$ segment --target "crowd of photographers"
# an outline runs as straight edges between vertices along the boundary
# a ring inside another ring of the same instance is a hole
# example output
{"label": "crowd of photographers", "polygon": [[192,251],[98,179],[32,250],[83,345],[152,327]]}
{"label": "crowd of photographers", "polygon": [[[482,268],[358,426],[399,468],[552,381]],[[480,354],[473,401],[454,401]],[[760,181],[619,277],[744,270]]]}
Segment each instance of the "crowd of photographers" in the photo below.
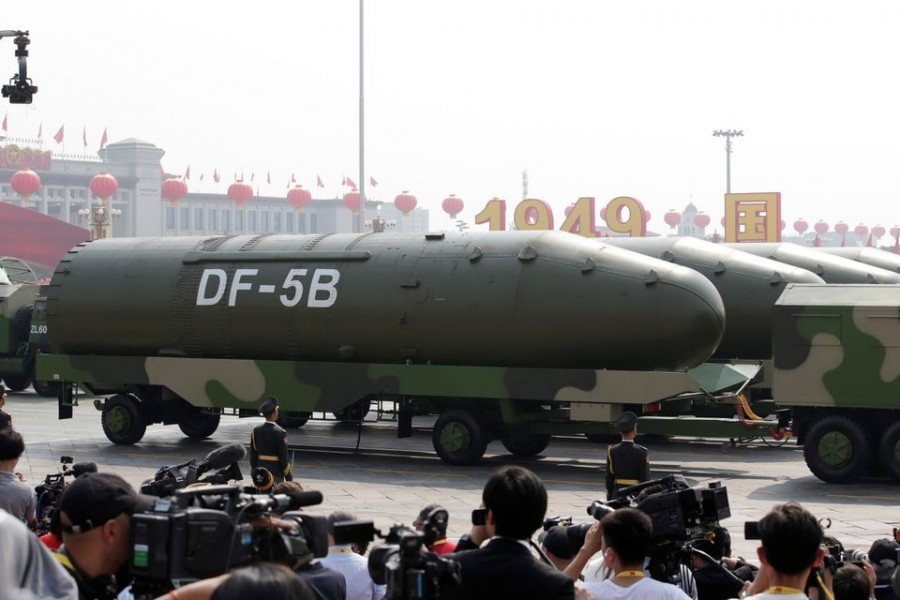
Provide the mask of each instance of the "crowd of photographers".
{"label": "crowd of photographers", "polygon": [[321,502],[321,493],[304,491],[298,482],[282,482],[266,492],[220,479],[234,476],[239,453],[223,450],[218,461],[161,469],[161,476],[141,488],[161,492],[153,496],[137,492],[119,475],[77,465],[63,468],[70,482],[48,476],[43,495],[56,491],[50,512],[14,471],[25,446],[21,435],[10,426],[0,430],[0,575],[9,598],[137,599],[160,598],[172,600],[249,598],[260,593],[273,598],[321,599],[438,598],[460,599],[537,598],[704,600],[747,598],[754,600],[896,600],[900,585],[897,540],[877,540],[867,552],[845,550],[837,540],[824,536],[821,522],[796,502],[776,506],[757,523],[747,524],[744,536],[761,540],[753,561],[731,556],[730,534],[718,521],[729,514],[724,487],[694,488],[673,476],[626,489],[616,501],[593,503],[587,510],[594,520],[580,525],[560,516],[547,518],[548,496],[543,482],[533,472],[518,466],[501,467],[485,482],[481,506],[473,511],[471,530],[457,541],[447,539],[448,512],[439,505],[424,506],[409,526],[395,525],[386,533],[344,511],[318,518],[303,509]]}

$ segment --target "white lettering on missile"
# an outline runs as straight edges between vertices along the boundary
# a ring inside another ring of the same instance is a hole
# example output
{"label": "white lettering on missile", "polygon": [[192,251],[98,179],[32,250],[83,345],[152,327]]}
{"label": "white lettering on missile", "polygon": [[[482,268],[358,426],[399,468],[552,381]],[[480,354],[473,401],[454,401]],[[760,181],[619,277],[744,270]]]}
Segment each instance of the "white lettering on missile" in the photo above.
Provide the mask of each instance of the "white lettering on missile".
{"label": "white lettering on missile", "polygon": [[[198,290],[196,304],[198,306],[211,306],[217,304],[222,298],[226,289],[227,279],[226,272],[222,269],[205,269],[202,274]],[[215,276],[218,280],[218,286],[213,296],[207,296],[205,293],[208,287],[209,279]]]}
{"label": "white lettering on missile", "polygon": [[[231,307],[236,306],[237,298],[240,292],[251,292],[255,290],[260,294],[273,294],[279,289],[274,284],[260,284],[256,286],[249,280],[259,275],[259,269],[236,269],[229,283],[227,270],[216,268],[209,268],[202,272],[195,302],[199,306],[214,306],[222,301],[228,290],[227,305]],[[335,304],[338,294],[337,285],[340,279],[340,272],[335,269],[315,269],[312,274],[306,305],[311,308],[328,308]],[[305,291],[303,279],[309,274],[309,269],[295,268],[289,270],[281,286],[280,303],[289,309],[302,303]]]}
{"label": "white lettering on missile", "polygon": [[252,283],[245,283],[241,281],[242,277],[247,276],[254,276],[258,274],[258,269],[236,269],[231,285],[229,295],[228,306],[235,306],[237,293],[242,290],[252,290]]}
{"label": "white lettering on missile", "polygon": [[286,290],[293,290],[293,295],[283,294],[279,296],[282,305],[289,308],[297,305],[302,298],[303,292],[303,284],[299,279],[307,274],[307,269],[291,269],[288,273],[282,286]]}
{"label": "white lettering on missile", "polygon": [[[339,281],[340,275],[339,271],[334,269],[317,269],[313,275],[313,279],[310,285],[310,293],[308,301],[308,307],[314,307],[325,308],[330,307],[334,304],[337,298],[337,294],[336,285]],[[319,300],[319,291],[326,293],[326,298]],[[322,279],[326,277],[330,278],[326,282]]]}

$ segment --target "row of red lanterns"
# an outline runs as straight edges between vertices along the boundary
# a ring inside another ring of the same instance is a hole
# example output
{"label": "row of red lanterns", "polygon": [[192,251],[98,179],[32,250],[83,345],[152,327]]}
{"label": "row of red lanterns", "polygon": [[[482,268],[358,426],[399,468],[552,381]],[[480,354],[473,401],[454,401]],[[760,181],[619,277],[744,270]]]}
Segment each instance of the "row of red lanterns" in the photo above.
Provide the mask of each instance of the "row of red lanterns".
{"label": "row of red lanterns", "polygon": [[[40,187],[42,184],[39,174],[29,169],[17,171],[11,179],[11,186],[15,192],[19,195],[23,203],[27,201]],[[109,173],[102,172],[92,177],[89,188],[93,195],[105,200],[113,196],[118,189],[118,183],[115,177]]]}

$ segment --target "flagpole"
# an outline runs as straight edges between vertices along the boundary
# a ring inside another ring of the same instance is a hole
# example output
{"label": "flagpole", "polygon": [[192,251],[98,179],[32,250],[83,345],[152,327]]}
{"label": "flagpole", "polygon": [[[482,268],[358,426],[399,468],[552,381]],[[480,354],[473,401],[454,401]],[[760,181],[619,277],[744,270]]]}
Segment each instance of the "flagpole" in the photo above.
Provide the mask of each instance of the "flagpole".
{"label": "flagpole", "polygon": [[359,233],[365,232],[365,211],[366,197],[365,193],[364,138],[364,37],[364,0],[360,0],[359,7],[359,199],[360,203],[359,214]]}

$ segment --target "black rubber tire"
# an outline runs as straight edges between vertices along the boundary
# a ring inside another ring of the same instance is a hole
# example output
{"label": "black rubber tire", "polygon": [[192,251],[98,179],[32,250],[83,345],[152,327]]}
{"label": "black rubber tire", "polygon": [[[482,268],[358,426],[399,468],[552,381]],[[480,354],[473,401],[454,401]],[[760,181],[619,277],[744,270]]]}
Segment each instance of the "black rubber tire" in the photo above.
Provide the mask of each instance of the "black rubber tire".
{"label": "black rubber tire", "polygon": [[501,441],[504,447],[514,456],[531,457],[541,454],[547,447],[551,440],[551,434],[533,434],[517,432],[504,432],[501,437]]}
{"label": "black rubber tire", "polygon": [[486,427],[481,424],[477,418],[467,411],[460,409],[449,409],[440,414],[433,428],[433,445],[436,452],[445,463],[453,465],[469,465],[474,464],[481,460],[485,452],[489,441]]}
{"label": "black rubber tire", "polygon": [[890,425],[883,433],[879,442],[879,461],[884,474],[890,477],[896,481],[900,481],[900,420]]}
{"label": "black rubber tire", "polygon": [[371,403],[367,398],[354,403],[338,411],[333,412],[334,417],[342,422],[356,422],[364,420],[370,410]]}
{"label": "black rubber tire", "polygon": [[185,435],[194,439],[205,439],[212,435],[218,428],[220,421],[220,415],[216,414],[202,413],[198,413],[179,421],[178,426]]}
{"label": "black rubber tire", "polygon": [[311,413],[299,413],[305,415],[304,417],[281,417],[277,420],[277,424],[285,429],[292,428],[302,428],[309,420]]}
{"label": "black rubber tire", "polygon": [[36,394],[42,397],[51,398],[58,398],[60,387],[60,383],[55,381],[41,382],[32,377],[32,386]]}
{"label": "black rubber tire", "polygon": [[28,388],[32,383],[32,381],[30,373],[21,373],[17,374],[6,374],[3,379],[8,388],[14,391],[22,391]]}
{"label": "black rubber tire", "polygon": [[804,441],[804,458],[811,472],[820,479],[828,483],[850,483],[856,481],[866,472],[870,457],[870,445],[865,428],[858,421],[843,415],[827,415],[817,419],[811,426]]}
{"label": "black rubber tire", "polygon": [[107,399],[104,405],[101,417],[102,426],[105,434],[110,441],[119,445],[132,445],[141,440],[146,431],[146,424],[140,412],[137,401],[133,396],[118,394]]}

